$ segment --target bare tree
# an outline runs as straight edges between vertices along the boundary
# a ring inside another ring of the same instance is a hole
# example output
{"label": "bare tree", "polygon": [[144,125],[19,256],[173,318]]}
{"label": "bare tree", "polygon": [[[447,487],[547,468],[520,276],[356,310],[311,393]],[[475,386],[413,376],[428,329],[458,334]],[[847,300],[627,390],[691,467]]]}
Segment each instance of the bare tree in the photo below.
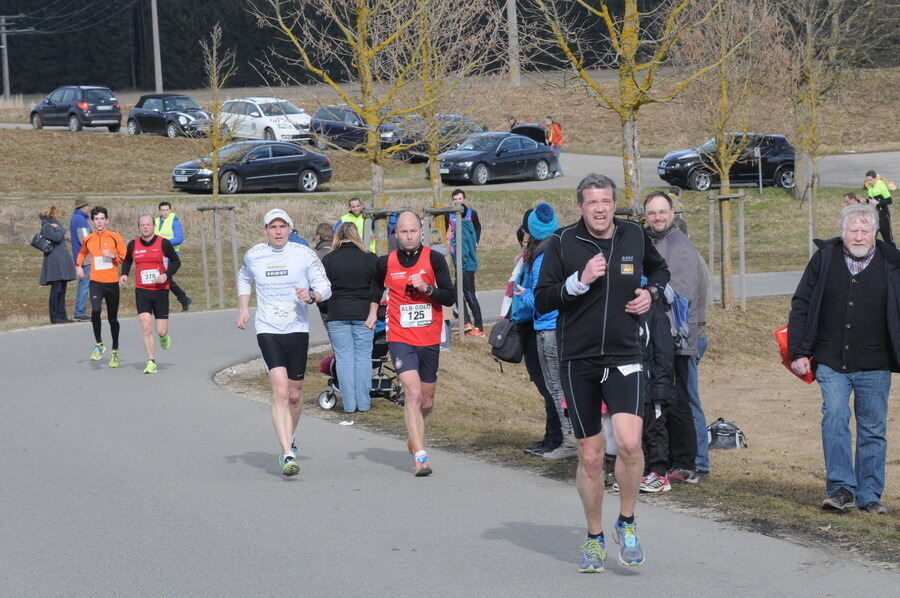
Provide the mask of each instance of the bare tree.
{"label": "bare tree", "polygon": [[809,200],[809,216],[808,231],[810,256],[814,250],[815,220],[818,163],[824,155],[824,145],[831,125],[823,115],[823,107],[826,101],[837,89],[843,75],[866,60],[869,41],[878,39],[898,26],[898,4],[894,2],[881,2],[877,0],[780,0],[777,4],[778,13],[785,24],[787,45],[791,57],[787,67],[791,77],[789,96],[793,106],[793,140],[798,150],[798,160],[796,197]]}
{"label": "bare tree", "polygon": [[[699,0],[685,13],[689,20],[706,19],[703,29],[695,29],[687,33],[673,53],[676,63],[688,73],[695,72],[710,64],[717,65],[697,79],[684,93],[685,115],[695,130],[701,131],[712,140],[711,147],[704,151],[712,166],[712,171],[700,166],[690,174],[690,187],[705,188],[710,186],[714,172],[720,180],[720,190],[723,195],[731,194],[730,170],[738,160],[755,161],[754,151],[766,152],[765,137],[751,137],[750,132],[766,133],[768,129],[781,130],[784,125],[785,106],[779,107],[787,86],[786,67],[788,62],[782,26],[770,6],[769,0],[746,0],[740,3],[719,3],[714,0]],[[725,200],[722,205],[722,268],[725,284],[722,306],[731,306],[733,301],[731,251],[731,203]],[[793,178],[792,170],[776,173],[776,177]]]}
{"label": "bare tree", "polygon": [[[376,206],[385,207],[384,184],[384,168],[388,157],[410,150],[411,143],[382,136],[381,125],[387,121],[400,120],[422,108],[419,103],[399,108],[397,101],[402,91],[416,80],[417,60],[404,42],[404,37],[412,35],[423,12],[424,3],[405,0],[261,0],[251,9],[261,23],[276,29],[289,48],[289,52],[273,51],[273,56],[282,60],[287,67],[298,67],[330,87],[344,103],[359,114],[366,132],[365,141],[354,149],[354,154],[369,162],[371,173],[371,193]],[[386,248],[386,230],[382,225],[378,233],[380,249]],[[270,63],[270,74],[285,72]]]}
{"label": "bare tree", "polygon": [[[492,61],[500,57],[496,49],[501,35],[503,22],[498,11],[492,11],[491,0],[470,0],[465,3],[434,2],[427,0],[416,0],[419,10],[416,26],[406,38],[410,55],[414,55],[417,62],[415,70],[416,83],[409,92],[413,97],[406,103],[420,106],[418,113],[423,119],[420,135],[428,161],[428,170],[434,208],[442,204],[439,154],[453,141],[459,139],[460,131],[450,120],[437,117],[448,105],[453,96],[472,84],[472,77],[485,73]],[[472,114],[477,110],[477,106],[470,106],[463,114]]]}
{"label": "bare tree", "polygon": [[213,202],[219,202],[220,181],[219,176],[220,168],[228,162],[228,158],[220,155],[223,148],[234,140],[231,123],[228,115],[222,113],[222,93],[229,80],[236,73],[235,53],[230,49],[222,51],[222,29],[218,22],[214,27],[208,39],[203,39],[199,42],[202,50],[206,80],[210,95],[210,99],[205,108],[210,118],[210,123],[205,135],[191,136],[200,156],[208,156]]}
{"label": "bare tree", "polygon": [[[730,53],[692,72],[672,78],[661,74],[673,49],[690,31],[704,26],[708,18],[702,14],[689,19],[685,13],[691,4],[691,0],[664,0],[656,8],[640,11],[637,0],[623,0],[624,9],[619,15],[612,10],[615,3],[605,0],[532,0],[544,26],[544,31],[536,33],[558,47],[575,78],[583,84],[599,106],[614,111],[619,117],[622,128],[624,180],[624,196],[637,209],[641,192],[640,145],[638,114],[642,105],[673,100],[692,82],[712,69]],[[604,84],[596,68],[611,69],[615,75],[615,84]],[[605,44],[587,40],[587,31],[598,29],[603,31]],[[724,0],[716,0],[711,7],[721,5]]]}

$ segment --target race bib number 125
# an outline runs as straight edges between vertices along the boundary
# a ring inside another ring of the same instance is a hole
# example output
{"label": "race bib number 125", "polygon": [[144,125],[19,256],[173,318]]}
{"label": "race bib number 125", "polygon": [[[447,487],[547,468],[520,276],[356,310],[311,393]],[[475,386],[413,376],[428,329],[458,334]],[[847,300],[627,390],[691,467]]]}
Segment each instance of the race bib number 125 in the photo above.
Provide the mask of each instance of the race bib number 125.
{"label": "race bib number 125", "polygon": [[401,327],[406,328],[424,327],[432,324],[432,307],[430,303],[400,305],[400,321]]}

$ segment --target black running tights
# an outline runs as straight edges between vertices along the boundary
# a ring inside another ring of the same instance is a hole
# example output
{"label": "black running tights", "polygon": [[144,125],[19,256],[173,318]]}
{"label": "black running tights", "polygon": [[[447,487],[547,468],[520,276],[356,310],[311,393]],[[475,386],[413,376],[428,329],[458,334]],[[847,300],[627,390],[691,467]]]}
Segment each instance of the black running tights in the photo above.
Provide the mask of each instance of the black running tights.
{"label": "black running tights", "polygon": [[117,318],[119,305],[120,295],[118,283],[103,283],[91,281],[89,286],[91,307],[91,320],[96,343],[102,342],[101,331],[101,316],[102,302],[106,301],[107,311],[107,316],[110,326],[112,338],[112,350],[118,350],[120,325]]}

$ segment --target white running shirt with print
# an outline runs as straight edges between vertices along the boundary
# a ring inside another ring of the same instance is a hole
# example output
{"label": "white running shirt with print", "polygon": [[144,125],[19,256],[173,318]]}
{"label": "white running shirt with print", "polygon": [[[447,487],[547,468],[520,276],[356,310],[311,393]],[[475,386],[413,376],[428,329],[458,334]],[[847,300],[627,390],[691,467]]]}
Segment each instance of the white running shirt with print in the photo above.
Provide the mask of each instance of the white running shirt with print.
{"label": "white running shirt with print", "polygon": [[255,333],[285,334],[309,331],[308,304],[296,300],[296,289],[301,288],[319,292],[326,301],[331,295],[331,287],[320,259],[311,248],[289,241],[282,249],[277,250],[266,243],[257,244],[246,253],[238,277],[238,295],[250,295],[255,281],[257,297],[257,308],[255,318]]}

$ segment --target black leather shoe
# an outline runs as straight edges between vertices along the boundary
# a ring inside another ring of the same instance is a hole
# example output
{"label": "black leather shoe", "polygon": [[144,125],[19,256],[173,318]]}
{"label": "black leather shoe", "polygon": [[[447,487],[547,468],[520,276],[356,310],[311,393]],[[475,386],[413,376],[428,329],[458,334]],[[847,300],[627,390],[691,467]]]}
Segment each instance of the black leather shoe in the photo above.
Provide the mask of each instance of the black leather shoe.
{"label": "black leather shoe", "polygon": [[182,308],[182,312],[187,312],[189,311],[189,307],[192,303],[192,299],[188,297],[186,297],[184,301],[181,301]]}

